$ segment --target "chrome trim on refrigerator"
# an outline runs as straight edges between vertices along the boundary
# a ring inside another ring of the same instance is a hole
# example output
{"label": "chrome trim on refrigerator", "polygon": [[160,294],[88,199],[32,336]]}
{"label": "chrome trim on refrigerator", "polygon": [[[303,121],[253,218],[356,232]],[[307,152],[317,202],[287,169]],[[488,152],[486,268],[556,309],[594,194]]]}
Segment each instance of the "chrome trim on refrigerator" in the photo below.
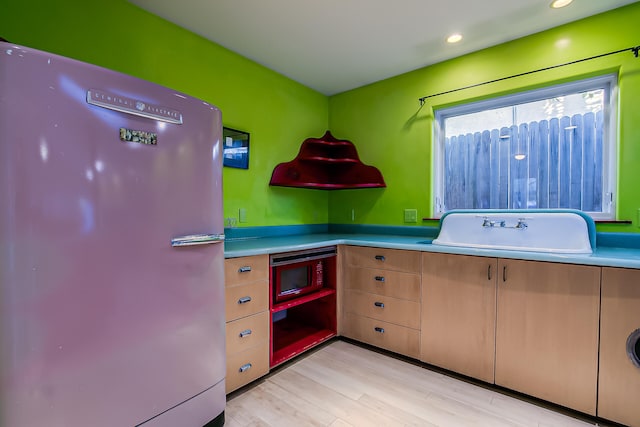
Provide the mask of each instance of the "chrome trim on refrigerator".
{"label": "chrome trim on refrigerator", "polygon": [[198,234],[194,235],[190,235],[177,237],[171,240],[171,246],[174,247],[188,246],[208,244],[220,243],[224,242],[225,238],[225,234]]}
{"label": "chrome trim on refrigerator", "polygon": [[174,124],[183,124],[182,114],[179,111],[165,107],[150,104],[137,100],[95,89],[87,90],[86,101],[89,104],[116,111],[146,118]]}

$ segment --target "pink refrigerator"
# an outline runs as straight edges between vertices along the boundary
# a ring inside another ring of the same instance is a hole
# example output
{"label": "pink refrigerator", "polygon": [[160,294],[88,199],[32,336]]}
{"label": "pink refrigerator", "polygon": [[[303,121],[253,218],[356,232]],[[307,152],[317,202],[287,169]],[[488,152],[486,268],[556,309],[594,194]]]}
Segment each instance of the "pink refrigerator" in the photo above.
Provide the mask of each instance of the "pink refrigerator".
{"label": "pink refrigerator", "polygon": [[146,81],[81,62],[0,41],[0,427],[65,426],[211,426],[224,424],[225,376],[221,130],[221,111],[208,103]]}

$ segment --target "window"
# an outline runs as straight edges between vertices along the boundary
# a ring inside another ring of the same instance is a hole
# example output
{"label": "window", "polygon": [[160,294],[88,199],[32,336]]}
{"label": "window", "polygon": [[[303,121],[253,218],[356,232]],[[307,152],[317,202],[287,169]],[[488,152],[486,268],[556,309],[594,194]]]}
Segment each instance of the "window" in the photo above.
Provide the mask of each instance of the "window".
{"label": "window", "polygon": [[583,210],[596,219],[613,219],[615,215],[614,194],[616,179],[616,129],[615,122],[616,76],[608,75],[436,111],[436,141],[434,153],[434,187],[435,201],[434,212],[437,217],[451,209],[543,209],[566,208]]}

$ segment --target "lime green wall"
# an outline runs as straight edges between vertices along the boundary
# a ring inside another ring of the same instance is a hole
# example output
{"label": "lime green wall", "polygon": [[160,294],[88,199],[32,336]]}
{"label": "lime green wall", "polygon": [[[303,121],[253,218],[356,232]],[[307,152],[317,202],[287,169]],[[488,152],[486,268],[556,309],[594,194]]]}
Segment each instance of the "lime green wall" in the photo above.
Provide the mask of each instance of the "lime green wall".
{"label": "lime green wall", "polygon": [[[438,107],[519,91],[578,77],[614,71],[619,71],[619,152],[618,219],[634,220],[634,225],[598,225],[600,231],[640,231],[637,211],[640,207],[640,61],[630,52],[504,81],[429,99],[421,109],[417,98],[432,94],[634,46],[640,43],[640,2],[632,5],[418,70],[331,97],[329,101],[329,126],[335,136],[353,141],[363,161],[380,169],[388,185],[387,189],[332,192],[329,197],[329,221],[333,223],[351,223],[354,209],[356,223],[404,225],[403,209],[417,208],[419,217],[430,217],[432,213],[431,167],[433,112]],[[431,220],[417,225],[432,225]]]}
{"label": "lime green wall", "polygon": [[[354,223],[403,225],[403,209],[416,208],[420,217],[431,216],[431,160],[433,109],[607,71],[618,71],[620,76],[618,218],[634,220],[633,226],[615,225],[598,226],[602,231],[640,231],[636,213],[640,206],[640,172],[636,171],[640,162],[640,63],[630,52],[434,98],[419,109],[418,97],[640,44],[640,2],[623,8],[415,71],[328,98],[232,52],[150,14],[123,0],[8,0],[3,3],[0,19],[0,35],[16,43],[75,58],[150,80],[203,99],[222,108],[224,125],[251,132],[250,168],[246,170],[224,168],[225,217],[237,217],[239,208],[247,209],[247,226],[317,223],[350,223],[354,214]],[[336,137],[353,141],[365,163],[379,167],[385,177],[388,188],[329,192],[314,190],[268,187],[268,181],[274,166],[295,156],[302,141],[309,136],[320,136],[329,128]],[[417,223],[431,225],[433,221]]]}
{"label": "lime green wall", "polygon": [[295,157],[302,141],[307,137],[323,135],[328,127],[328,97],[314,91],[170,23],[152,15],[123,0],[7,0],[0,7],[0,36],[15,43],[63,55],[116,70],[170,87],[212,103],[221,109],[225,126],[247,131],[251,133],[250,166],[248,170],[224,168],[224,217],[237,217],[239,207],[247,210],[247,223],[238,225],[254,226],[327,222],[328,196],[327,192],[284,188],[270,188],[268,184],[274,165]]}

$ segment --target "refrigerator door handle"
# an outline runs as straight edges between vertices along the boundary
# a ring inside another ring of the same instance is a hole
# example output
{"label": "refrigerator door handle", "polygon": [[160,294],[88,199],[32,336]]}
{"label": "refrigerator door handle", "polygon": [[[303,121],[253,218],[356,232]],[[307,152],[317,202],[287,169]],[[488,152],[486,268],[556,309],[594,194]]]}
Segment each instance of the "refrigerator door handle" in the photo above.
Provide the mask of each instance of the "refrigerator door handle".
{"label": "refrigerator door handle", "polygon": [[176,237],[171,240],[171,246],[174,247],[188,246],[220,243],[224,242],[225,238],[225,234],[194,234],[196,235],[191,235]]}

